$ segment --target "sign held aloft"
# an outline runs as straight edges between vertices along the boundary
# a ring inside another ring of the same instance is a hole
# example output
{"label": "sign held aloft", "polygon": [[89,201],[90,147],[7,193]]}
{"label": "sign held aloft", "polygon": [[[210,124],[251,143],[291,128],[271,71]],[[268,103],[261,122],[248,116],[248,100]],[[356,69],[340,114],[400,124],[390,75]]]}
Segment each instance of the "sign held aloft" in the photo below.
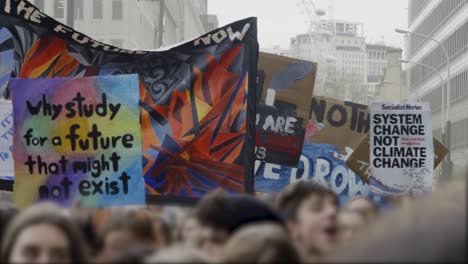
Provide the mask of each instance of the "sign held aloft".
{"label": "sign held aloft", "polygon": [[434,164],[432,129],[432,113],[430,109],[429,103],[420,102],[412,103],[397,103],[377,102],[371,105],[370,157],[370,161],[372,176],[370,182],[371,187],[374,192],[385,194],[405,194],[425,192],[432,190],[432,183]]}
{"label": "sign held aloft", "polygon": [[141,136],[139,121],[139,99],[137,75],[121,75],[115,76],[82,78],[26,79],[12,79],[11,84],[13,97],[14,129],[15,177],[14,196],[16,204],[20,207],[28,206],[37,201],[53,201],[65,206],[71,206],[75,201],[86,207],[120,206],[145,203],[144,182],[142,175]]}

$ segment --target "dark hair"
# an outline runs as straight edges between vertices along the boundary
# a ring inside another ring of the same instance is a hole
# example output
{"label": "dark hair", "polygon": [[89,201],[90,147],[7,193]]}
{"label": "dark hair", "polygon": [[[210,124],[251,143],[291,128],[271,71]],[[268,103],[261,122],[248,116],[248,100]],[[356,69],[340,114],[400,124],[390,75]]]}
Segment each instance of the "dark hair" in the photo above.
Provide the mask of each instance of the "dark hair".
{"label": "dark hair", "polygon": [[128,263],[139,264],[145,263],[145,259],[155,253],[155,248],[149,245],[146,246],[138,245],[136,246],[131,247],[123,252],[119,255],[109,260],[108,263],[117,264],[124,264]]}
{"label": "dark hair", "polygon": [[0,211],[0,238],[3,237],[4,232],[11,219],[17,214],[17,210],[13,208],[1,208]]}
{"label": "dark hair", "polygon": [[45,203],[41,204],[35,205],[21,212],[15,217],[11,221],[2,240],[1,256],[0,263],[8,263],[10,258],[11,253],[17,239],[23,230],[31,226],[45,223],[53,226],[61,230],[66,237],[70,244],[70,255],[73,263],[86,263],[88,260],[88,250],[85,242],[79,230],[71,221],[60,208],[51,204]]}
{"label": "dark hair", "polygon": [[224,253],[221,262],[226,263],[236,263],[240,262],[251,263],[301,263],[301,259],[298,252],[294,246],[293,243],[285,229],[276,224],[266,223],[261,223],[259,224],[251,224],[241,228],[231,236],[224,248]]}
{"label": "dark hair", "polygon": [[238,195],[229,197],[225,191],[221,190],[216,190],[201,199],[195,210],[195,215],[201,224],[218,228],[225,229],[230,234],[242,225],[250,223],[268,221],[284,225],[283,221],[277,213],[273,209],[265,203],[247,195]]}
{"label": "dark hair", "polygon": [[99,233],[100,242],[103,243],[105,238],[107,234],[113,231],[120,230],[126,230],[136,239],[141,240],[139,241],[155,242],[156,240],[153,224],[153,218],[151,214],[145,209],[137,209],[122,208],[118,209],[114,209],[110,215],[100,228]]}
{"label": "dark hair", "polygon": [[317,182],[308,180],[300,180],[288,186],[281,192],[277,198],[276,205],[278,209],[281,213],[285,219],[290,220],[296,219],[298,209],[304,200],[308,198],[311,195],[317,195],[321,197],[325,197],[328,196],[332,197],[335,204],[337,207],[339,204],[339,199],[337,195],[330,189],[322,185]]}

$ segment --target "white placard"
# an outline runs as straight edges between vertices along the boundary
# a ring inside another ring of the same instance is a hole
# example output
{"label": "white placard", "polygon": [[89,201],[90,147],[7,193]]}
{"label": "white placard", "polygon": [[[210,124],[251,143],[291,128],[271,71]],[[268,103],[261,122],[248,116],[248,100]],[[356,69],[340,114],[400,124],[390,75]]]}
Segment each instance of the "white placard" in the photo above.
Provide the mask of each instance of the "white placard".
{"label": "white placard", "polygon": [[0,179],[13,179],[14,175],[14,167],[12,150],[13,134],[13,125],[12,102],[0,99]]}
{"label": "white placard", "polygon": [[380,194],[398,194],[402,195],[422,193],[431,191],[434,165],[432,125],[432,114],[429,103],[422,102],[408,103],[376,102],[371,105],[370,159],[372,172],[371,185],[371,190]]}

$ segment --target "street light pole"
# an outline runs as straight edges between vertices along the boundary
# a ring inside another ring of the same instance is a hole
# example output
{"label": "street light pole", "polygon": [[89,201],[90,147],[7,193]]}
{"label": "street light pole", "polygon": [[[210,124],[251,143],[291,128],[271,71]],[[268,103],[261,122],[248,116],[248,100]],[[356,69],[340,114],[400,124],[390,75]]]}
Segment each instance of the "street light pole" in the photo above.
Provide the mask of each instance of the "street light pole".
{"label": "street light pole", "polygon": [[[450,102],[450,95],[451,91],[450,87],[451,83],[450,70],[450,57],[447,50],[446,49],[442,44],[441,42],[430,36],[425,35],[418,33],[400,29],[396,29],[394,30],[398,33],[405,34],[411,34],[415,35],[432,40],[433,41],[439,45],[442,49],[446,57],[447,65],[447,80],[446,90],[447,88],[446,106],[447,110],[445,114],[445,119],[447,120],[447,124],[449,122]],[[444,128],[442,128],[443,133],[444,132]]]}
{"label": "street light pole", "polygon": [[419,36],[433,41],[438,44],[443,51],[446,57],[447,63],[447,84],[446,88],[447,92],[446,99],[446,111],[445,115],[446,123],[446,129],[442,128],[443,134],[444,142],[449,150],[447,156],[447,160],[448,164],[447,169],[447,177],[451,179],[452,173],[451,150],[451,131],[450,110],[451,96],[451,92],[450,85],[451,87],[450,64],[450,57],[448,52],[441,42],[430,36],[406,30],[399,29],[395,29],[395,32],[403,34],[411,34]]}

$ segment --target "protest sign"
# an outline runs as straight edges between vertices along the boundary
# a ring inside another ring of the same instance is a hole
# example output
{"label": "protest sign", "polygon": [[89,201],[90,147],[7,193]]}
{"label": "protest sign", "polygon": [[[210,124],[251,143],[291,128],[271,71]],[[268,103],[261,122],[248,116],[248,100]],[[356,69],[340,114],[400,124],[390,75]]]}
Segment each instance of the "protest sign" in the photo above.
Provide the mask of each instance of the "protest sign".
{"label": "protest sign", "polygon": [[10,101],[0,99],[0,180],[13,180],[14,174],[12,146],[13,144],[13,122],[12,105]]}
{"label": "protest sign", "polygon": [[[356,149],[346,161],[346,165],[358,175],[364,181],[369,184],[370,182],[371,175],[369,162],[370,158],[370,138],[368,133],[363,139],[359,145]],[[441,163],[448,151],[448,149],[440,142],[435,138],[433,138],[434,154],[434,170]]]}
{"label": "protest sign", "polygon": [[311,119],[307,127],[306,138],[309,142],[334,145],[338,148],[342,155],[349,156],[354,149],[356,149],[361,140],[369,130],[369,111],[368,106],[348,101],[344,101],[318,96],[312,97]]}
{"label": "protest sign", "polygon": [[375,192],[379,192],[383,194],[407,194],[415,192],[426,192],[432,190],[432,181],[434,165],[432,127],[432,114],[430,108],[429,103],[420,102],[414,103],[401,103],[380,102],[371,104],[370,160],[370,164],[372,176],[370,182],[371,187]]}
{"label": "protest sign", "polygon": [[338,193],[342,202],[346,202],[349,198],[359,195],[371,198],[375,201],[380,201],[380,197],[371,193],[369,187],[345,165],[346,159],[357,145],[361,138],[365,136],[369,129],[369,111],[367,106],[346,101],[342,101],[324,97],[314,96],[311,101],[311,119],[307,124],[304,148],[297,168],[256,161],[255,190],[259,192],[278,192],[292,182],[299,179],[312,179],[329,186]]}
{"label": "protest sign", "polygon": [[271,163],[287,165],[293,167],[297,166],[302,150],[306,126],[309,115],[311,104],[310,98],[312,97],[317,67],[317,64],[311,62],[289,58],[272,54],[264,53],[260,53],[258,67],[257,103],[256,114],[256,131],[255,144],[256,159]]}
{"label": "protest sign", "polygon": [[346,166],[345,161],[339,158],[339,150],[336,146],[325,144],[315,144],[305,143],[298,167],[294,168],[283,165],[272,164],[259,161],[256,161],[255,191],[267,193],[274,192],[279,192],[288,185],[298,180],[305,179],[314,180],[324,185],[328,186],[339,195],[341,203],[346,203],[348,199],[357,196],[361,196],[369,198],[376,202],[380,202],[380,197],[370,192],[370,187],[365,183],[352,171]]}
{"label": "protest sign", "polygon": [[5,45],[0,45],[0,52],[14,52],[11,76],[27,78],[101,76],[137,73],[139,80],[142,142],[143,173],[148,201],[181,201],[193,202],[211,190],[221,187],[229,193],[253,192],[255,116],[255,94],[258,53],[256,18],[245,19],[214,30],[193,40],[163,51],[126,50],[97,41],[60,23],[49,17],[27,1],[0,1],[0,30],[6,36]]}
{"label": "protest sign", "polygon": [[139,123],[139,99],[137,74],[101,77],[37,79],[12,79],[10,83],[12,89],[14,124],[14,136],[15,178],[14,195],[15,203],[20,207],[28,206],[36,201],[53,201],[68,207],[78,200],[81,206],[92,207],[115,206],[145,203],[144,184],[142,175],[141,142],[141,133]]}

